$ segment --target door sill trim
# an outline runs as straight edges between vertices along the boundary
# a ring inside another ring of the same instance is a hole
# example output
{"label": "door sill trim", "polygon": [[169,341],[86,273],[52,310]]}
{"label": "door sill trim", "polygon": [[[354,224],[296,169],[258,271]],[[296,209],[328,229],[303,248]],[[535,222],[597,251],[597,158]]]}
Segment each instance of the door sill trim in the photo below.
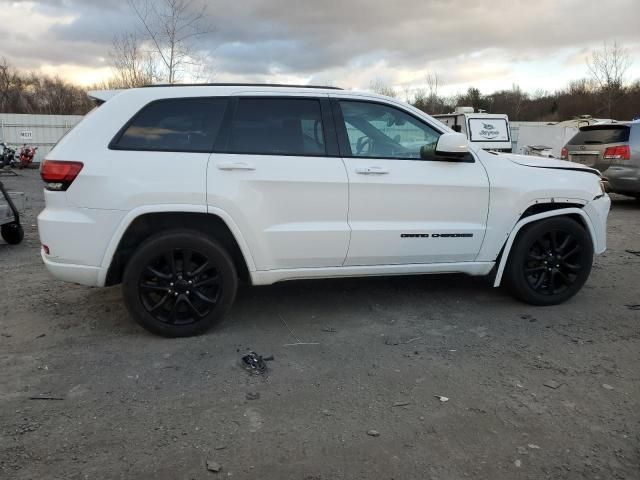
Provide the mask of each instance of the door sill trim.
{"label": "door sill trim", "polygon": [[283,281],[307,279],[332,278],[378,276],[409,275],[448,273],[461,273],[474,276],[487,275],[494,266],[496,262],[459,262],[453,263],[410,264],[392,265],[356,266],[307,268],[289,269],[263,270],[251,272],[252,285],[268,285]]}

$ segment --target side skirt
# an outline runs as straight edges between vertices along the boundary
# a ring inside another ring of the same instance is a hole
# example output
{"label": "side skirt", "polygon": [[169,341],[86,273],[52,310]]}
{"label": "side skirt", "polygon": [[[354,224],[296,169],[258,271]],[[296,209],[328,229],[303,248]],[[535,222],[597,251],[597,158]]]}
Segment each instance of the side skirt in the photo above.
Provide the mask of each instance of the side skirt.
{"label": "side skirt", "polygon": [[462,273],[474,276],[480,276],[489,274],[496,262],[460,262],[457,263],[415,264],[393,265],[358,266],[309,268],[293,269],[285,269],[251,272],[252,285],[268,285],[282,281],[305,279],[354,277],[379,276],[410,275],[449,273]]}

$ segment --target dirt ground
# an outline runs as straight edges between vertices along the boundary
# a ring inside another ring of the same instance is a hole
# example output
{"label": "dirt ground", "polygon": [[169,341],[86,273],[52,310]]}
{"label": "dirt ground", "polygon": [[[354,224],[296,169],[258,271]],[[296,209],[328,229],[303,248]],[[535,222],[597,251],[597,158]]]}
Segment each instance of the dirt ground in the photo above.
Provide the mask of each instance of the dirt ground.
{"label": "dirt ground", "polygon": [[[0,245],[0,479],[212,479],[216,478],[325,480],[332,479],[640,479],[640,319],[639,256],[625,250],[640,251],[640,204],[623,197],[615,197],[609,225],[609,251],[597,259],[590,281],[578,296],[560,307],[537,308],[518,303],[500,289],[493,289],[486,279],[461,276],[434,276],[308,281],[242,289],[228,319],[215,330],[196,338],[169,340],[150,335],[127,317],[118,287],[99,289],[67,284],[50,278],[40,259],[35,217],[43,206],[41,186],[36,170],[3,180],[8,187],[27,192],[26,239],[20,246]],[[239,367],[239,358],[249,349],[275,357],[266,376],[250,375]],[[206,470],[207,459],[222,466],[219,474]],[[46,395],[57,400],[30,399]]]}

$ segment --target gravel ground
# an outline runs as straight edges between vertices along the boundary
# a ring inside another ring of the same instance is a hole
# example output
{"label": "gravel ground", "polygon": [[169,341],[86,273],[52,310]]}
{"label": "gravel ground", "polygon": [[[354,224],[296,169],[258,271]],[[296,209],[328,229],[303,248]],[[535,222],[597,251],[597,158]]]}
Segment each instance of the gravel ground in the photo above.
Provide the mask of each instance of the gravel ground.
{"label": "gravel ground", "polygon": [[[598,258],[590,280],[580,294],[564,305],[537,309],[517,302],[485,279],[451,275],[291,282],[267,287],[243,287],[226,322],[202,337],[170,340],[153,336],[136,325],[123,309],[120,287],[97,289],[62,283],[49,276],[40,260],[35,217],[44,204],[36,170],[3,179],[8,187],[28,193],[25,242],[18,246],[0,245],[0,477],[10,479],[106,479],[110,478],[197,479],[217,478],[326,480],[331,479],[640,479],[640,311],[626,306],[640,304],[640,257],[625,250],[640,250],[640,203],[616,196],[610,218],[608,253]],[[249,349],[274,357],[265,376],[250,375],[239,367],[239,357]],[[207,460],[219,463],[220,473],[207,472]],[[45,395],[57,400],[29,399]]]}

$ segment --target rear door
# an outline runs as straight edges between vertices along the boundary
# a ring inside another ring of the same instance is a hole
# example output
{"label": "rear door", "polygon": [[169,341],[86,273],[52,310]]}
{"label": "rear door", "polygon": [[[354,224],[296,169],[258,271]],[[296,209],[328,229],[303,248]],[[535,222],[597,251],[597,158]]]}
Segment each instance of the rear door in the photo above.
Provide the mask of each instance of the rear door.
{"label": "rear door", "polygon": [[345,265],[372,265],[463,262],[475,260],[482,244],[485,232],[489,198],[488,178],[483,166],[473,158],[466,162],[452,162],[421,159],[420,150],[424,145],[433,150],[440,134],[435,122],[433,126],[395,106],[377,101],[354,100],[337,97],[332,101],[340,147],[349,177],[349,224],[352,230],[350,245]]}
{"label": "rear door", "polygon": [[347,221],[348,199],[348,182],[344,166],[339,156],[328,97],[311,95],[279,96],[257,92],[233,96],[222,130],[208,164],[207,185],[207,202],[211,210],[219,208],[227,212],[238,226],[247,242],[258,270],[341,266],[346,255],[349,239],[349,229]]}
{"label": "rear door", "polygon": [[612,159],[605,156],[606,149],[628,143],[629,139],[630,126],[623,124],[608,124],[606,125],[593,125],[580,128],[579,132],[569,141],[566,147],[568,152],[568,160],[577,163],[590,167],[595,168],[602,172],[609,168]]}

